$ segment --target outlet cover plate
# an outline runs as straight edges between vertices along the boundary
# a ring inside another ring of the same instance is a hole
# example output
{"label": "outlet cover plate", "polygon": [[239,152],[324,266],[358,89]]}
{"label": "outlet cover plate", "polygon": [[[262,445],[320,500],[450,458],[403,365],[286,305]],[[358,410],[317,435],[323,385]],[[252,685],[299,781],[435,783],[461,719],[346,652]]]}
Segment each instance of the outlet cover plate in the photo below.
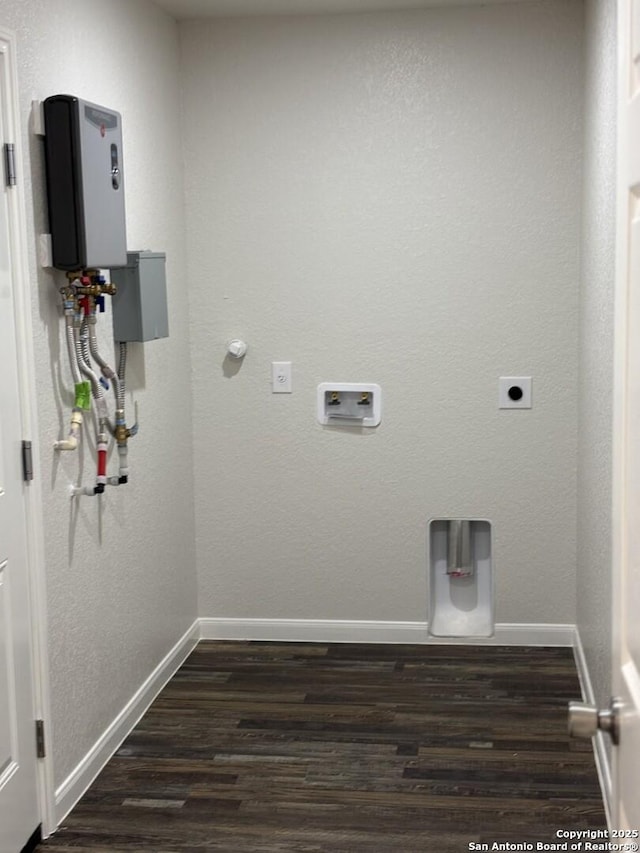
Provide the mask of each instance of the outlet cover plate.
{"label": "outlet cover plate", "polygon": [[532,376],[518,377],[508,376],[499,378],[499,409],[532,409]]}
{"label": "outlet cover plate", "polygon": [[292,362],[288,361],[286,362],[272,362],[272,393],[292,393]]}

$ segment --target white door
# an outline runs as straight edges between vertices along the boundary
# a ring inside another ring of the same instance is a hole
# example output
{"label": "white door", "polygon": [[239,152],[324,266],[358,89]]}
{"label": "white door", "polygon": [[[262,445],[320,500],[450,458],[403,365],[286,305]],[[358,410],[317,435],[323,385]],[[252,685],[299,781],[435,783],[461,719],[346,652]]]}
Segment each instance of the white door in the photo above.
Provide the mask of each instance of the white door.
{"label": "white door", "polygon": [[[39,825],[37,761],[36,757],[28,566],[26,542],[26,519],[21,466],[21,442],[22,438],[14,307],[14,288],[10,250],[10,209],[8,193],[16,191],[5,186],[4,168],[0,168],[0,330],[0,853],[18,853]],[[0,52],[0,143],[7,141],[4,133],[8,123],[6,54]]]}
{"label": "white door", "polygon": [[619,67],[619,151],[618,253],[617,260],[615,362],[613,569],[613,694],[622,700],[619,746],[613,750],[614,809],[612,829],[640,830],[640,0],[618,0]]}

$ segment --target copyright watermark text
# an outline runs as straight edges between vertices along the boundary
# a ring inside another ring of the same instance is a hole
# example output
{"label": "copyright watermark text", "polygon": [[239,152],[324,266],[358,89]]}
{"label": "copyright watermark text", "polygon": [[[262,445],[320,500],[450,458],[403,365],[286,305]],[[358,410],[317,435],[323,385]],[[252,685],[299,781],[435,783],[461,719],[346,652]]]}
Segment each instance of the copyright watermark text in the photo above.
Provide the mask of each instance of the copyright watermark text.
{"label": "copyright watermark text", "polygon": [[596,853],[613,851],[613,853],[640,853],[640,832],[636,830],[568,830],[558,829],[555,834],[555,840],[533,841],[503,841],[469,842],[467,850],[485,853],[492,851],[510,853],[537,851],[541,853],[557,851],[578,851],[578,853]]}

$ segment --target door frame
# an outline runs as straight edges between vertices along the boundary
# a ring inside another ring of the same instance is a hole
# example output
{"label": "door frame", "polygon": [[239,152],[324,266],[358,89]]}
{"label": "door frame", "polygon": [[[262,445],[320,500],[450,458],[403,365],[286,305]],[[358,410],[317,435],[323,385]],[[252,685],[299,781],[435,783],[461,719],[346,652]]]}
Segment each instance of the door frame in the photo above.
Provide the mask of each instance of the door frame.
{"label": "door frame", "polygon": [[[616,71],[616,130],[617,134],[616,167],[615,249],[613,354],[612,466],[611,569],[611,676],[610,695],[614,697],[616,688],[616,672],[619,662],[620,629],[618,611],[621,592],[621,564],[624,546],[623,525],[624,493],[624,442],[628,300],[626,282],[626,257],[628,249],[627,221],[628,191],[623,180],[625,149],[623,143],[626,133],[626,109],[628,86],[627,68],[628,54],[627,49],[629,4],[623,0],[618,0],[616,7],[617,66]],[[612,746],[609,759],[611,785],[609,807],[607,816],[609,828],[617,828],[620,798],[618,787],[617,750]]]}
{"label": "door frame", "polygon": [[[630,264],[629,209],[630,202],[628,182],[630,153],[629,136],[630,131],[629,104],[632,68],[631,47],[633,35],[640,23],[637,18],[632,21],[632,14],[640,12],[639,4],[634,8],[634,0],[616,0],[617,19],[616,30],[618,60],[617,85],[616,220],[616,228],[613,389],[612,460],[613,465],[612,516],[612,557],[611,660],[611,696],[620,696],[622,687],[621,670],[624,660],[624,563],[627,558],[626,491],[627,446],[630,441],[627,418],[627,392],[629,380],[628,349],[630,330],[630,301],[628,280]],[[612,749],[612,802],[611,814],[612,826],[617,829],[638,829],[627,825],[628,818],[623,809],[619,763],[621,756],[620,747]],[[621,714],[621,738],[624,743],[625,733],[638,743],[638,717],[637,698],[633,690],[636,707],[623,707]]]}
{"label": "door frame", "polygon": [[[0,83],[7,139],[0,142],[13,142],[18,183],[8,193],[9,246],[11,259],[18,371],[20,416],[24,440],[32,441],[36,466],[38,462],[36,375],[33,354],[33,338],[30,296],[38,282],[30,273],[28,259],[28,234],[25,207],[24,177],[26,173],[23,151],[22,125],[20,119],[16,35],[0,25]],[[50,686],[47,645],[48,641],[42,490],[38,466],[33,480],[23,486],[23,497],[27,537],[27,568],[29,585],[34,707],[34,738],[35,734],[35,719],[43,719],[47,749],[46,757],[38,760],[37,776],[38,780],[39,809],[43,837],[50,835],[56,828],[54,781],[53,775]]]}

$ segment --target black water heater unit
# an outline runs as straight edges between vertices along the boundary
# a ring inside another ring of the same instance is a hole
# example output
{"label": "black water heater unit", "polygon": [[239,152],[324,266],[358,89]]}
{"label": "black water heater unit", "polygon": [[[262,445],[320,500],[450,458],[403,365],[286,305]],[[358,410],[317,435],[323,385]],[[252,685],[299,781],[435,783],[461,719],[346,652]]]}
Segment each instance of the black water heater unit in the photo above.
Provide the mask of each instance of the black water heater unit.
{"label": "black water heater unit", "polygon": [[44,101],[46,169],[49,214],[54,267],[67,271],[118,267],[127,265],[125,209],[122,158],[122,121],[119,113],[70,95],[55,95]]}

